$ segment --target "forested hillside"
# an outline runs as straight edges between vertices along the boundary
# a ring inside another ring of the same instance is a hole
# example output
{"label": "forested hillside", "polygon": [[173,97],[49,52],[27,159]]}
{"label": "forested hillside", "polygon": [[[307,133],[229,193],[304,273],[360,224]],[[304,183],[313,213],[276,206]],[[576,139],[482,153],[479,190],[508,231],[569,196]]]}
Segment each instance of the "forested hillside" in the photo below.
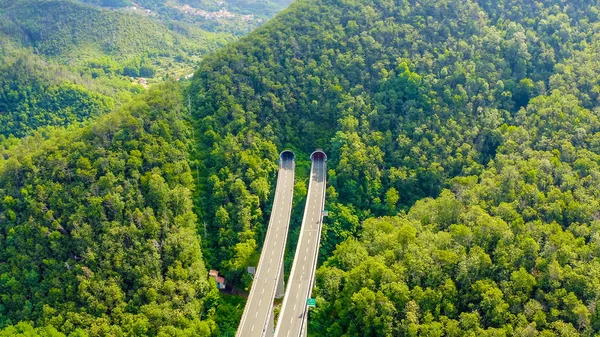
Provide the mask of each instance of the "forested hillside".
{"label": "forested hillside", "polygon": [[315,330],[328,325],[326,336],[413,336],[417,335],[440,336],[556,336],[592,335],[600,331],[600,311],[596,306],[600,289],[600,179],[600,122],[598,116],[579,106],[575,95],[555,93],[531,99],[526,110],[519,111],[515,125],[499,127],[502,144],[481,175],[453,178],[438,198],[418,200],[407,214],[394,218],[370,219],[365,222],[359,240],[350,239],[342,243],[319,271],[316,293],[322,304],[314,314],[311,323]]}
{"label": "forested hillside", "polygon": [[[186,1],[168,4],[164,1],[136,3],[122,1],[122,6],[132,6],[117,10],[112,7],[122,7],[113,1],[90,1],[86,4],[73,0],[0,0],[0,110],[0,135],[22,137],[43,126],[63,126],[109,112],[115,107],[127,102],[147,85],[161,82],[166,78],[188,78],[204,55],[248,32],[250,28],[239,14],[229,22],[209,19],[199,22],[194,15],[183,15],[182,11]],[[283,8],[284,2],[270,9],[252,27],[257,26]],[[173,15],[157,15],[158,5],[174,10]],[[234,2],[244,8],[259,4],[252,1]],[[213,25],[224,25],[216,30]],[[144,9],[140,4],[152,9]]]}
{"label": "forested hillside", "polygon": [[[263,239],[277,151],[290,146],[302,156],[319,146],[330,155],[327,204],[331,217],[325,223],[320,257],[327,261],[318,273],[318,309],[311,315],[309,333],[315,336],[492,335],[594,335],[600,331],[598,274],[599,251],[595,248],[600,222],[600,156],[599,13],[597,1],[580,2],[542,1],[357,1],[306,0],[293,3],[289,10],[245,38],[205,58],[190,87],[200,142],[197,155],[201,164],[200,196],[197,206],[208,231],[203,241],[208,263],[225,271],[231,279],[241,279],[246,266],[255,261]],[[299,178],[298,191],[306,188]],[[399,214],[396,218],[372,219]]]}
{"label": "forested hillside", "polygon": [[[35,57],[22,55],[10,61],[0,66],[0,135],[5,136],[13,135],[17,137],[21,137],[40,127],[49,126],[63,126],[111,111],[115,104],[114,98],[89,89],[83,84],[86,80],[71,73],[67,70],[47,63]],[[107,88],[97,87],[99,91]],[[92,85],[93,82],[84,84]]]}
{"label": "forested hillside", "polygon": [[216,328],[212,315],[218,294],[213,283],[208,281],[196,231],[197,219],[192,210],[193,177],[187,162],[191,131],[186,122],[181,87],[173,82],[153,88],[122,108],[100,118],[88,126],[48,129],[21,140],[14,139],[4,140],[0,149],[0,327],[0,336],[11,336],[21,333],[34,336],[211,336]]}
{"label": "forested hillside", "polygon": [[32,48],[40,54],[70,65],[81,65],[91,61],[97,61],[105,56],[122,63],[138,57],[149,56],[154,58],[181,55],[187,57],[198,56],[216,49],[226,41],[231,40],[231,36],[207,32],[184,24],[168,26],[163,22],[139,15],[123,13],[82,4],[68,0],[19,0],[0,2],[1,17],[0,32],[9,40],[24,47]]}
{"label": "forested hillside", "polygon": [[46,60],[40,56],[29,54],[23,49],[14,48],[1,57],[3,63],[0,67],[0,137],[7,137],[11,135],[18,137],[22,137],[32,133],[36,129],[47,126],[67,126],[74,122],[81,122],[93,117],[110,112],[113,108],[129,101],[134,96],[144,91],[143,86],[133,83],[127,78],[113,74],[105,74],[101,76],[94,76],[95,70],[89,70],[74,71],[68,67]]}
{"label": "forested hillside", "polygon": [[126,103],[135,95],[143,91],[143,86],[137,83],[139,77],[145,78],[141,83],[156,83],[170,76],[177,77],[190,74],[201,56],[233,38],[230,34],[209,33],[185,24],[168,26],[163,22],[138,15],[120,13],[66,0],[20,0],[16,1],[0,1],[0,64],[0,135],[22,137],[41,127],[48,126],[64,126],[109,112],[116,106]]}
{"label": "forested hillside", "polygon": [[[327,210],[314,295],[318,306],[309,310],[309,336],[594,336],[600,334],[600,5],[599,1],[376,0],[298,0],[279,16],[247,36],[203,58],[188,89],[170,80],[134,98],[142,88],[121,82],[127,77],[167,77],[169,67],[191,66],[224,41],[184,21],[168,23],[125,11],[130,1],[92,1],[93,5],[64,0],[0,0],[0,55],[4,61],[0,73],[0,336],[226,336],[235,330],[243,298],[222,297],[206,276],[205,264],[218,270],[240,290],[252,283],[245,269],[257,262],[272,202],[278,152],[292,147],[298,159],[290,249],[302,214],[310,152],[319,147],[328,152]],[[143,7],[166,3],[146,0]]]}

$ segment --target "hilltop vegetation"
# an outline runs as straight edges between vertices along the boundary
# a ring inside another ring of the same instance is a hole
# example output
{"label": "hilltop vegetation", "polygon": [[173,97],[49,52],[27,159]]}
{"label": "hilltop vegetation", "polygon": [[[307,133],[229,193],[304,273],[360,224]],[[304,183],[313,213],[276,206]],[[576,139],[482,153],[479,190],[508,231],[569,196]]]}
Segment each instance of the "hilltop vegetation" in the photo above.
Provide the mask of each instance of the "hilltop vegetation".
{"label": "hilltop vegetation", "polygon": [[[225,29],[213,29],[208,26],[222,24],[214,20],[201,24],[184,16],[147,15],[143,8],[136,11],[108,9],[100,6],[119,7],[115,1],[92,1],[87,4],[71,0],[0,0],[0,60],[3,65],[0,70],[0,135],[22,137],[41,127],[48,126],[64,126],[106,113],[115,107],[125,103],[143,90],[142,85],[158,83],[169,77],[179,78],[190,75],[203,55],[246,33],[249,29],[237,27],[234,23]],[[272,16],[275,12],[268,12],[264,18]],[[123,6],[132,4],[127,1],[121,1]],[[163,0],[154,5],[166,5]],[[143,2],[147,7],[153,4]]]}
{"label": "hilltop vegetation", "polygon": [[211,315],[217,294],[214,285],[208,282],[196,229],[197,218],[192,211],[193,178],[187,162],[190,130],[184,121],[181,88],[172,82],[150,90],[116,112],[103,116],[89,126],[44,131],[22,140],[5,141],[0,151],[0,316],[1,335],[13,335],[21,331],[34,330],[28,322],[38,327],[36,333],[42,336],[210,336],[215,328]]}
{"label": "hilltop vegetation", "polygon": [[[297,233],[306,191],[307,154],[319,146],[328,153],[327,208],[331,215],[325,222],[314,294],[319,305],[310,312],[310,336],[594,336],[600,333],[600,238],[600,3],[596,1],[495,1],[473,0],[363,1],[299,0],[274,20],[244,38],[205,57],[186,91],[172,81],[85,125],[33,130],[48,125],[61,126],[107,112],[118,100],[119,86],[104,86],[103,79],[156,70],[157,50],[180,51],[183,59],[197,51],[184,24],[170,30],[145,18],[63,0],[37,1],[47,12],[65,10],[73,20],[88,15],[91,22],[126,22],[120,38],[106,38],[104,34],[121,34],[116,27],[96,32],[75,32],[47,20],[17,20],[18,15],[41,15],[37,8],[28,8],[21,2],[0,2],[1,31],[15,49],[28,47],[59,63],[75,57],[82,65],[71,86],[42,73],[39,61],[18,58],[4,69],[2,97],[9,101],[6,126],[2,134],[30,135],[22,139],[10,137],[0,142],[0,329],[0,335],[101,336],[216,336],[233,332],[237,323],[240,297],[221,302],[203,264],[217,269],[239,288],[251,283],[245,267],[256,264],[266,229],[280,149],[293,148],[299,161],[291,233]],[[65,35],[90,42],[88,53]],[[157,30],[143,33],[133,23]],[[191,106],[192,130],[184,107]],[[43,27],[67,29],[63,35]],[[22,123],[22,114],[38,124]]]}
{"label": "hilltop vegetation", "polygon": [[[112,110],[115,104],[115,100],[110,93],[112,88],[98,85],[97,81],[87,81],[80,76],[76,76],[67,70],[32,56],[20,55],[15,59],[5,58],[8,62],[0,67],[0,122],[0,135],[22,137],[41,127],[50,126],[66,126],[75,122],[80,122],[90,117],[106,113]],[[124,93],[134,94],[126,88],[121,88],[119,98],[125,100]]]}
{"label": "hilltop vegetation", "polygon": [[[503,3],[480,1],[314,1],[298,1],[279,17],[238,42],[210,55],[201,65],[190,88],[200,139],[199,154],[205,173],[199,186],[206,198],[197,203],[210,234],[204,240],[208,262],[241,281],[245,266],[256,261],[268,219],[262,211],[268,208],[276,149],[291,147],[303,154],[321,146],[329,155],[327,208],[332,216],[325,223],[321,252],[323,261],[333,255],[319,273],[317,293],[320,307],[312,316],[309,334],[330,336],[473,335],[593,335],[600,331],[596,277],[598,254],[594,247],[599,223],[600,106],[597,65],[600,20],[597,2],[511,1]],[[371,218],[408,212],[405,216],[376,220]]]}
{"label": "hilltop vegetation", "polygon": [[34,49],[37,53],[73,66],[100,59],[104,56],[109,56],[114,60],[122,63],[143,56],[160,57],[174,57],[181,54],[187,57],[198,56],[215,49],[230,38],[225,35],[206,32],[183,24],[174,24],[170,29],[162,22],[138,15],[128,14],[81,4],[67,0],[21,0],[1,2],[2,18],[1,32],[16,45]]}
{"label": "hilltop vegetation", "polygon": [[193,67],[203,54],[232,39],[231,35],[209,33],[192,27],[173,25],[170,30],[165,23],[150,18],[103,9],[66,0],[19,0],[15,1],[0,1],[0,42],[3,46],[0,56],[3,65],[0,69],[0,135],[22,137],[41,127],[50,126],[65,126],[110,112],[114,107],[126,103],[135,95],[143,91],[142,86],[132,82],[132,78],[145,77],[155,83],[170,75],[186,75],[192,72]]}

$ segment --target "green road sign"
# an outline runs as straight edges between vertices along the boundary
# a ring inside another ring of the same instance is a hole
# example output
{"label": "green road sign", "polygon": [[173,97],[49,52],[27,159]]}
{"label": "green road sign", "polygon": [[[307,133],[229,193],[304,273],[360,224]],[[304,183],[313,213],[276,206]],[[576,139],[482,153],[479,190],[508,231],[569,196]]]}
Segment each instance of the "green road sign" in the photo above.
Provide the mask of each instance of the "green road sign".
{"label": "green road sign", "polygon": [[311,298],[309,298],[308,297],[307,302],[308,307],[316,307],[316,300]]}

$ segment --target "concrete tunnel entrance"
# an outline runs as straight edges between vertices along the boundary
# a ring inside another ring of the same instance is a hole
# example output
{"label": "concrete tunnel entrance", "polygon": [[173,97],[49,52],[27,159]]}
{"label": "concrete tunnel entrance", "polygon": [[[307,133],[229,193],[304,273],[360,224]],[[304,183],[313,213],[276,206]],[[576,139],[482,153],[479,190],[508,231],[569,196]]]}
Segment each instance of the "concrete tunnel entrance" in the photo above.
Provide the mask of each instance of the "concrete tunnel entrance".
{"label": "concrete tunnel entrance", "polygon": [[327,156],[323,150],[319,149],[317,149],[310,155],[310,159],[314,161],[316,159],[321,159],[325,161],[327,161]]}
{"label": "concrete tunnel entrance", "polygon": [[289,160],[295,160],[295,153],[290,150],[285,150],[280,153],[280,161]]}

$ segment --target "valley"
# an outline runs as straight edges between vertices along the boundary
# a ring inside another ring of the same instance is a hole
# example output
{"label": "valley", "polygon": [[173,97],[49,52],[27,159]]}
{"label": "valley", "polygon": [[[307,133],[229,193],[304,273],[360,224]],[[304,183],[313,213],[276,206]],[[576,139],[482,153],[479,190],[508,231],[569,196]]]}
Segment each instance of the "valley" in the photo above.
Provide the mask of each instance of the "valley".
{"label": "valley", "polygon": [[[305,250],[301,232],[313,228],[302,221],[311,179],[311,153],[318,148],[328,155],[323,185],[327,215],[319,225],[313,288],[302,288],[315,302],[305,308],[307,336],[594,336],[600,333],[600,132],[600,7],[599,1],[364,0],[231,1],[119,0],[0,0],[0,241],[0,336],[234,336],[241,323],[246,297],[256,280],[247,267],[258,267],[264,247],[268,247],[269,218],[277,212],[276,185],[281,151],[290,150],[295,154],[293,182],[285,201],[290,210],[286,245],[276,245],[286,285],[307,281],[293,265],[297,245]],[[275,329],[280,315],[293,323],[297,308],[285,309],[286,299],[272,303]],[[227,291],[220,291],[208,271],[214,269],[227,285]]]}

